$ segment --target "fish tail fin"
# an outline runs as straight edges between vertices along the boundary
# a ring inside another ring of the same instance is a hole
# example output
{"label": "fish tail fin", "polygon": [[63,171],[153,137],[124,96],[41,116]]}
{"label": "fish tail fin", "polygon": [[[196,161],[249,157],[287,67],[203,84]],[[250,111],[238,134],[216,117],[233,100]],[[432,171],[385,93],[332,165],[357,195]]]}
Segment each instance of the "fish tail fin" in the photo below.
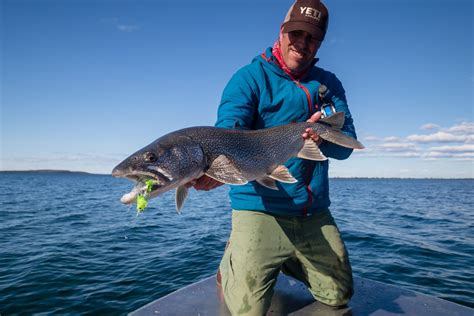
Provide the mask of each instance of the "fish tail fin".
{"label": "fish tail fin", "polygon": [[321,130],[323,131],[319,133],[319,136],[323,139],[341,146],[348,148],[359,149],[363,149],[364,145],[354,138],[345,134],[339,130],[329,127],[325,127]]}

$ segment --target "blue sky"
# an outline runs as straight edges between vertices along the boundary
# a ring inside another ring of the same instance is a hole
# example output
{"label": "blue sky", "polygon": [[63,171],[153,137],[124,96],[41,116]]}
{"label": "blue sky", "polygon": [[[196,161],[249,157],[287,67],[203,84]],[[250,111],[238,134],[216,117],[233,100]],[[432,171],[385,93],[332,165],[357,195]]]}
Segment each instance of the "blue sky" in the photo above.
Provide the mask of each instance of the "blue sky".
{"label": "blue sky", "polygon": [[[273,43],[291,1],[151,1],[1,0],[1,151],[0,170],[67,169],[107,174],[123,158],[167,132],[189,126],[214,124],[217,108],[223,88],[234,72]],[[473,1],[469,0],[440,1],[436,0],[326,0],[330,15],[329,31],[318,54],[320,66],[335,73],[343,83],[359,137],[367,148],[352,155],[347,161],[331,161],[330,176],[353,177],[438,177],[445,178],[474,177]]]}

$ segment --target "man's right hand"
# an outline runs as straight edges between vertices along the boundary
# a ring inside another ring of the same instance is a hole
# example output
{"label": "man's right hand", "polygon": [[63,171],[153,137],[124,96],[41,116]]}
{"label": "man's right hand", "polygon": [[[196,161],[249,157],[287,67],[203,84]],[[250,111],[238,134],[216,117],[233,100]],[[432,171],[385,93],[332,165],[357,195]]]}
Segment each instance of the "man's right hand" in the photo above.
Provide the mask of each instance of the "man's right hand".
{"label": "man's right hand", "polygon": [[[311,139],[315,142],[316,142],[318,146],[322,143],[322,139],[315,133],[309,128],[307,128],[303,134],[304,135],[302,135],[304,139]],[[319,111],[315,113],[305,122],[309,122],[314,123],[318,121],[321,117],[322,115],[323,114]]]}
{"label": "man's right hand", "polygon": [[186,188],[193,187],[197,190],[201,190],[208,191],[220,186],[224,184],[224,183],[218,181],[206,175],[204,175],[199,178],[191,181],[186,184]]}

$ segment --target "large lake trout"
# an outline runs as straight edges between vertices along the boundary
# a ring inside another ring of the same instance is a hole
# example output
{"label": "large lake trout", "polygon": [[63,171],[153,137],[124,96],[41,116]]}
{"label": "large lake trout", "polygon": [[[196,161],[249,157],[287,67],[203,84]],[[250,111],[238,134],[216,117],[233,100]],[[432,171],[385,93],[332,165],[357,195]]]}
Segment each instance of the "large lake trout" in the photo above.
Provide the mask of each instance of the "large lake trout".
{"label": "large lake trout", "polygon": [[364,148],[360,142],[340,131],[344,121],[344,113],[340,112],[313,123],[307,122],[295,123],[259,130],[249,130],[227,129],[212,127],[191,127],[172,132],[163,136],[131,155],[113,169],[112,175],[116,177],[125,177],[137,183],[130,193],[124,195],[120,201],[127,204],[135,202],[140,195],[146,194],[149,199],[162,193],[176,188],[176,205],[178,213],[182,207],[188,191],[184,184],[205,174],[220,182],[233,185],[242,185],[254,180],[266,187],[277,190],[276,181],[293,184],[297,181],[283,164],[291,157],[298,157],[311,160],[321,161],[327,159],[312,139],[303,139],[302,134],[309,127],[324,140],[349,148],[360,149]]}

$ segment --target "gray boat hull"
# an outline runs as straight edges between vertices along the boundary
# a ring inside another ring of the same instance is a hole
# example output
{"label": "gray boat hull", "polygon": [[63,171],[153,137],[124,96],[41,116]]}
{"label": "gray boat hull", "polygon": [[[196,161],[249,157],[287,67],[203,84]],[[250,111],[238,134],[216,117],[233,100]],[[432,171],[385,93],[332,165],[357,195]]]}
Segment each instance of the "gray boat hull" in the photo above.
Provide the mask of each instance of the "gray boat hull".
{"label": "gray boat hull", "polygon": [[[382,316],[393,315],[440,316],[474,316],[474,310],[470,308],[441,299],[367,279],[355,277],[355,293],[348,307],[340,310],[333,310],[316,301],[302,283],[280,273],[268,315],[314,315],[335,316],[350,315],[357,316],[378,315]],[[133,316],[158,315],[210,315],[230,315],[222,296],[216,285],[215,277],[213,276],[169,294],[129,314]]]}

